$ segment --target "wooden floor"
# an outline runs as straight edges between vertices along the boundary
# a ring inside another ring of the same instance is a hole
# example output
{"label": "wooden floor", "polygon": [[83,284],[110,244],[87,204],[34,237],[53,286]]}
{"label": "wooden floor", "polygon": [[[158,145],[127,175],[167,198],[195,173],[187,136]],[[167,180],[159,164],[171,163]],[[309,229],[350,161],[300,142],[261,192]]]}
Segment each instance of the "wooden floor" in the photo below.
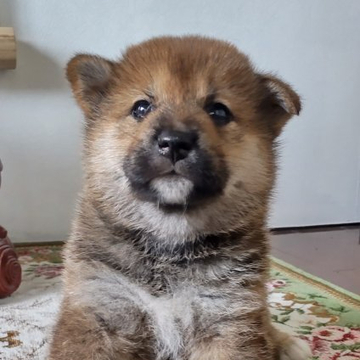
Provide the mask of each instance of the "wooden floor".
{"label": "wooden floor", "polygon": [[359,228],[354,227],[352,228],[342,228],[338,229],[295,232],[273,234],[271,238],[272,248],[272,255],[312,274],[322,278],[359,295],[360,293],[360,257]]}

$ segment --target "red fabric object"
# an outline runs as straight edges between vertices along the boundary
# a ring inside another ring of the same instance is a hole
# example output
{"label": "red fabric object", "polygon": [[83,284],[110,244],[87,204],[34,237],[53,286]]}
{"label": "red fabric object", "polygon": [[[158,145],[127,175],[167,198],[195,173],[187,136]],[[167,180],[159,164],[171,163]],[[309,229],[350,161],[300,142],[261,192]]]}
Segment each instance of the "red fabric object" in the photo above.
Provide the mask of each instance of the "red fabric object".
{"label": "red fabric object", "polygon": [[21,281],[21,267],[18,260],[18,257],[12,244],[10,240],[7,236],[7,232],[4,228],[0,226],[0,299],[11,295],[15,291],[17,290],[20,285]]}
{"label": "red fabric object", "polygon": [[[7,235],[7,231],[2,227],[0,225],[0,298],[10,296],[13,292],[17,290],[20,285],[21,281],[21,267],[19,263],[18,258],[13,245]],[[1,185],[1,178],[2,164],[0,159],[0,187]]]}

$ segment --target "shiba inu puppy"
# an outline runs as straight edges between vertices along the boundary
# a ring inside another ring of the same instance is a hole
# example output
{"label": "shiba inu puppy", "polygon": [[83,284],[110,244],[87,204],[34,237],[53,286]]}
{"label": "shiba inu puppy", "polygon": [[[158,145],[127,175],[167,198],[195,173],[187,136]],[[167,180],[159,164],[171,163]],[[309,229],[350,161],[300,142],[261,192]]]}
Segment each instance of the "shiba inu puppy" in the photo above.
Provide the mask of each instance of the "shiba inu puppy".
{"label": "shiba inu puppy", "polygon": [[281,359],[304,360],[310,355],[307,345],[275,329],[270,321],[265,284],[268,276],[268,237],[266,227],[269,200],[275,177],[276,139],[289,118],[300,113],[300,99],[290,86],[273,76],[256,72],[246,56],[229,43],[207,38],[190,36],[156,38],[129,48],[120,60],[115,62],[93,55],[77,55],[68,64],[67,75],[75,97],[85,115],[84,154],[85,179],[72,232],[65,251],[64,298],[51,345],[50,360],[252,360]]}

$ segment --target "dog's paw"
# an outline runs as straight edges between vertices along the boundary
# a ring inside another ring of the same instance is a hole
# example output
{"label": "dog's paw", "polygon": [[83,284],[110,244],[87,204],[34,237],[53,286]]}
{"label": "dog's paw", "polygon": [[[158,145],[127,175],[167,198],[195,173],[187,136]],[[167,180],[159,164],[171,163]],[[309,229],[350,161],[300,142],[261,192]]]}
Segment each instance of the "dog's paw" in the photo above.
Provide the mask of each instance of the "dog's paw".
{"label": "dog's paw", "polygon": [[281,346],[280,356],[280,360],[306,360],[310,358],[312,354],[309,345],[303,340],[293,337],[289,337]]}

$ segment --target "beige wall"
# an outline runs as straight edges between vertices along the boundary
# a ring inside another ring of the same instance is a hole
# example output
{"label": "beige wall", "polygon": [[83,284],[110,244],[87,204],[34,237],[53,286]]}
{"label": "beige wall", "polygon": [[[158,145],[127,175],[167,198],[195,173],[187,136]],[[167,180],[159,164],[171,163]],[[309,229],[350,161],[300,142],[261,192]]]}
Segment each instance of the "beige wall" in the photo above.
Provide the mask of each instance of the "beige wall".
{"label": "beige wall", "polygon": [[63,68],[67,60],[76,52],[84,51],[98,53],[114,59],[126,45],[155,35],[196,33],[219,37],[233,42],[252,56],[259,68],[277,72],[296,87],[304,99],[304,110],[301,117],[294,120],[288,127],[283,137],[284,146],[277,195],[271,220],[272,226],[288,226],[359,221],[359,167],[360,125],[359,116],[360,80],[360,0],[317,0],[271,0],[231,0],[183,1],[137,0],[127,1],[113,0],[101,1],[89,0],[59,1],[37,0],[0,1],[0,26],[11,26],[15,28],[19,44],[17,70],[0,73],[0,156],[4,165],[3,184],[0,193],[0,223],[7,227],[15,241],[61,240],[67,236],[74,207],[76,195],[81,183],[80,158],[80,130],[81,116],[72,99],[63,74]]}

